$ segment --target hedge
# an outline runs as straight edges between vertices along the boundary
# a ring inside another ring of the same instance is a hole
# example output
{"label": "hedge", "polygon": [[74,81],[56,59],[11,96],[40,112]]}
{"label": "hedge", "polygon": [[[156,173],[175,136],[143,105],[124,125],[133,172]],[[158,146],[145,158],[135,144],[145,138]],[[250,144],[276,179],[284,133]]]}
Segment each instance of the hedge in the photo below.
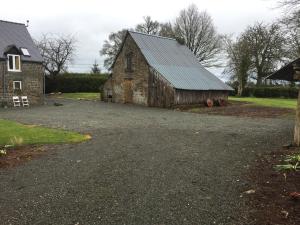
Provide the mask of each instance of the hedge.
{"label": "hedge", "polygon": [[[78,92],[99,92],[100,87],[102,87],[108,78],[107,74],[96,75],[88,74],[81,74],[77,73],[73,74],[68,73],[66,74],[59,75],[54,79],[46,76],[46,93],[57,92],[69,93]],[[246,87],[243,92],[243,97],[258,97],[281,98],[298,98],[298,88],[294,87],[272,86],[273,87],[267,86],[265,87]],[[230,95],[236,95],[238,90],[236,90],[232,92],[231,91]]]}
{"label": "hedge", "polygon": [[98,75],[84,74],[61,74],[63,75],[59,75],[54,79],[47,76],[46,75],[45,83],[46,89],[46,93],[57,92],[67,93],[80,92],[99,92],[99,88],[104,85],[106,81],[108,76],[105,74]]}
{"label": "hedge", "polygon": [[[242,96],[245,97],[256,97],[275,98],[297,98],[298,96],[298,88],[294,87],[285,87],[280,86],[276,87],[248,87],[244,89]],[[237,93],[237,91],[233,92],[232,91],[231,95],[236,95]]]}

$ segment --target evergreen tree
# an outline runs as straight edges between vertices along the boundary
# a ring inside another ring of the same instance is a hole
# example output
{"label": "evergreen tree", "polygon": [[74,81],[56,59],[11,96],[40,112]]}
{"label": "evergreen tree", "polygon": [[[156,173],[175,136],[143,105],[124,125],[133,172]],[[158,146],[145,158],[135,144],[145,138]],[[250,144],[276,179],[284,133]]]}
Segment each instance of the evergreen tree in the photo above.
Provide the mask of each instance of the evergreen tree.
{"label": "evergreen tree", "polygon": [[101,72],[101,70],[99,66],[96,61],[96,59],[91,69],[91,73],[94,74],[100,74]]}

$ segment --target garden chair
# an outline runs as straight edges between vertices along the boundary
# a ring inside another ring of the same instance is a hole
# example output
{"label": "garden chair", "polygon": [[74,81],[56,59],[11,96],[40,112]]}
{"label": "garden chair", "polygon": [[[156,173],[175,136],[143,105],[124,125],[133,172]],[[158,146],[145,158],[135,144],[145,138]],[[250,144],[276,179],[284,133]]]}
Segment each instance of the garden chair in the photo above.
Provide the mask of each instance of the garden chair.
{"label": "garden chair", "polygon": [[29,107],[29,102],[27,96],[21,96],[22,103],[23,107],[26,107],[24,106]]}
{"label": "garden chair", "polygon": [[21,104],[19,96],[13,96],[13,103],[14,107],[20,107],[21,105]]}

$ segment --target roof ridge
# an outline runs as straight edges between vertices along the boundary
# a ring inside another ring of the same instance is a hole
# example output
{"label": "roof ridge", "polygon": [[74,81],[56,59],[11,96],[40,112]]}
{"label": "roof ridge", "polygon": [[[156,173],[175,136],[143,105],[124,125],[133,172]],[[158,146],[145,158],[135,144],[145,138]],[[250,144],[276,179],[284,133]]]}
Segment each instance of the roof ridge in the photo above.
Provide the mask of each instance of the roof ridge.
{"label": "roof ridge", "polygon": [[20,25],[24,25],[25,27],[25,24],[24,23],[12,22],[13,21],[0,20],[0,22],[8,23]]}
{"label": "roof ridge", "polygon": [[134,31],[128,30],[129,33],[134,33],[143,35],[148,36],[150,36],[158,38],[167,39],[176,41],[176,39],[168,37],[158,36],[160,35],[149,34],[141,32]]}

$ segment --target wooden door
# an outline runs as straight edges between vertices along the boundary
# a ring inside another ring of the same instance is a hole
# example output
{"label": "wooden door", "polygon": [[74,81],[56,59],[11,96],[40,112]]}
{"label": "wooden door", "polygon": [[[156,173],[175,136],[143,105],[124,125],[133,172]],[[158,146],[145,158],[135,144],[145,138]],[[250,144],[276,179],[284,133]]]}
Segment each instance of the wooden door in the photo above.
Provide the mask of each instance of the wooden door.
{"label": "wooden door", "polygon": [[123,82],[124,98],[124,103],[133,103],[133,95],[132,84],[132,80],[126,80]]}

